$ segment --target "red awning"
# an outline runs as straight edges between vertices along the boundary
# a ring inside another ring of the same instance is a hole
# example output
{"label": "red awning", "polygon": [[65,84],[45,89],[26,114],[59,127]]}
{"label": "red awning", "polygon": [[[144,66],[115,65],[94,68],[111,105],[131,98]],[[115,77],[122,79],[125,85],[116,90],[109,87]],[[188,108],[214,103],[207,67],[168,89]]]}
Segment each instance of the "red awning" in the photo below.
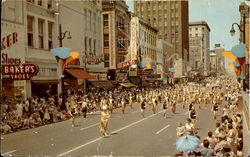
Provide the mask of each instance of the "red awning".
{"label": "red awning", "polygon": [[94,79],[94,77],[90,75],[88,75],[90,74],[83,69],[77,68],[67,68],[66,71],[75,77],[79,79]]}

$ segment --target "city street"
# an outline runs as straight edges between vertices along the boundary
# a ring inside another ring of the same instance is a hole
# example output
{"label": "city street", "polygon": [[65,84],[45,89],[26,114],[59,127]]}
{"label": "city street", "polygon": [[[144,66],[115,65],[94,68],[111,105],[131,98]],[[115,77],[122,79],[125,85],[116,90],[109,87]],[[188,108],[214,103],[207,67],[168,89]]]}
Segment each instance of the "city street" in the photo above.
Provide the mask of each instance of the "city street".
{"label": "city street", "polygon": [[[105,137],[101,137],[99,131],[100,111],[94,114],[88,115],[86,119],[80,117],[76,119],[76,127],[71,127],[71,121],[69,120],[31,129],[5,135],[3,140],[1,142],[2,155],[24,156],[31,155],[54,155],[59,156],[70,155],[74,156],[93,155],[100,155],[129,156],[172,156],[177,152],[174,146],[176,139],[176,132],[177,122],[181,122],[185,125],[185,121],[188,116],[188,109],[182,109],[182,105],[177,105],[177,111],[174,115],[169,108],[168,111],[166,120],[163,116],[161,105],[157,105],[157,114],[152,114],[151,107],[147,106],[144,119],[140,114],[139,105],[134,105],[132,110],[128,105],[126,108],[125,114],[123,116],[120,108],[115,109],[109,120],[108,129],[110,136]],[[208,130],[215,131],[215,120],[213,120],[211,112],[211,104],[201,109],[197,109],[197,117],[196,128],[198,128],[198,135],[206,138]]]}

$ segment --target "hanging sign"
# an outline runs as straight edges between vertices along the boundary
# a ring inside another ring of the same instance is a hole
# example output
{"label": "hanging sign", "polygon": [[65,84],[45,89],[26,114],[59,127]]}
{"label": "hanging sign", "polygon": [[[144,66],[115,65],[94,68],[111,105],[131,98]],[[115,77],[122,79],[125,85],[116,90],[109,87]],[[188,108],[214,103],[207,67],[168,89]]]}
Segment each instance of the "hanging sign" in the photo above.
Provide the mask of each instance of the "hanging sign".
{"label": "hanging sign", "polygon": [[21,64],[21,59],[19,58],[10,58],[9,59],[8,54],[2,53],[1,58],[2,56],[2,75],[9,75],[10,79],[17,80],[30,80],[33,76],[37,74],[39,70],[38,66],[34,64]]}

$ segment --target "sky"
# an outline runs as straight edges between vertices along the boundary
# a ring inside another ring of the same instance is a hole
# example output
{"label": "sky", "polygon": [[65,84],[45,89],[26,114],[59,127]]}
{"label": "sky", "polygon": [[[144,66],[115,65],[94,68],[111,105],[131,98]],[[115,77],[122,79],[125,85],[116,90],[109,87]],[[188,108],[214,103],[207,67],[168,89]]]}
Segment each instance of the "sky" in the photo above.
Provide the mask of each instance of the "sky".
{"label": "sky", "polygon": [[[234,27],[236,31],[236,32],[234,36],[230,36],[230,30],[234,22],[240,23],[240,21],[239,4],[245,0],[189,0],[189,22],[200,21],[205,21],[207,22],[209,26],[211,31],[210,34],[210,49],[213,49],[215,44],[221,44],[222,47],[226,50],[230,50],[233,46],[238,44],[239,40],[239,32],[238,28],[235,24]],[[133,0],[127,0],[127,5],[129,6],[129,10],[133,12]]]}

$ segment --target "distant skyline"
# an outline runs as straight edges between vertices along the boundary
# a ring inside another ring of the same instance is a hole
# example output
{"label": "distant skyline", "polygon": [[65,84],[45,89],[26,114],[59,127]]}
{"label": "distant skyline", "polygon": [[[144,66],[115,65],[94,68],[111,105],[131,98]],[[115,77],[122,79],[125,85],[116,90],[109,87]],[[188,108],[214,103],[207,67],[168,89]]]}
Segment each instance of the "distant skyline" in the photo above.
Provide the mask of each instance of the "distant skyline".
{"label": "distant skyline", "polygon": [[[218,43],[219,44],[226,50],[231,50],[231,48],[235,45],[239,43],[239,31],[237,26],[234,26],[236,32],[234,36],[230,36],[230,30],[234,22],[240,23],[240,16],[239,7],[240,3],[244,1],[245,0],[189,0],[189,22],[200,21],[206,21],[208,24],[211,30],[210,35],[210,49],[214,49],[214,45]],[[129,11],[133,12],[134,10],[133,4],[133,0],[127,0],[127,2],[126,2],[129,7]]]}

